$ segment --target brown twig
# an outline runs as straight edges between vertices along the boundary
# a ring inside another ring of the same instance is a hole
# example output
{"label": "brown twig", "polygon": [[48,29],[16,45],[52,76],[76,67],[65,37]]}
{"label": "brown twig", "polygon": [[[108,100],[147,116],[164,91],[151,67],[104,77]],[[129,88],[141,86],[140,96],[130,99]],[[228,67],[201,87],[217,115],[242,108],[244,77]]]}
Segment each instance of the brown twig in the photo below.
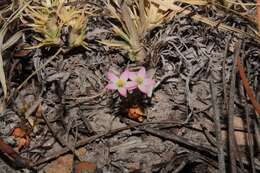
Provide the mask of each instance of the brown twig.
{"label": "brown twig", "polygon": [[260,3],[260,0],[256,0],[257,5],[256,3],[257,7],[256,5],[256,19],[258,26],[258,30],[260,33],[260,5],[259,7]]}
{"label": "brown twig", "polygon": [[240,57],[237,57],[237,64],[236,62],[239,71],[240,77],[241,79],[246,92],[251,102],[254,107],[256,112],[260,115],[260,105],[257,101],[253,91],[249,84],[249,80],[248,82],[245,72],[245,70],[241,62]]}
{"label": "brown twig", "polygon": [[0,150],[1,152],[7,154],[5,155],[13,161],[13,165],[18,168],[30,168],[32,167],[32,163],[28,160],[24,158],[22,158],[19,154],[14,151],[12,147],[8,145],[0,138]]}
{"label": "brown twig", "polygon": [[[154,135],[157,136],[161,137],[168,140],[178,143],[185,147],[189,148],[193,150],[201,153],[205,155],[213,157],[217,157],[217,151],[216,149],[206,145],[200,144],[195,143],[182,137],[176,135],[172,133],[170,134],[160,131],[153,129],[155,128],[147,127],[141,127],[141,130],[145,130],[144,131]],[[137,126],[139,123],[133,121],[125,118],[122,118],[122,121],[132,126]]]}
{"label": "brown twig", "polygon": [[[90,143],[96,140],[97,139],[104,137],[107,137],[119,132],[130,129],[134,127],[143,126],[143,125],[152,124],[161,123],[176,124],[180,124],[179,122],[173,121],[168,121],[166,122],[149,122],[141,124],[130,125],[130,126],[120,128],[112,130],[108,132],[106,132],[89,137],[81,140],[76,143],[75,148],[78,148],[85,145]],[[51,160],[53,160],[59,157],[60,156],[65,154],[69,152],[71,150],[67,147],[60,150],[61,151],[56,152],[49,156],[44,158],[33,164],[33,166],[37,166],[47,162]]]}

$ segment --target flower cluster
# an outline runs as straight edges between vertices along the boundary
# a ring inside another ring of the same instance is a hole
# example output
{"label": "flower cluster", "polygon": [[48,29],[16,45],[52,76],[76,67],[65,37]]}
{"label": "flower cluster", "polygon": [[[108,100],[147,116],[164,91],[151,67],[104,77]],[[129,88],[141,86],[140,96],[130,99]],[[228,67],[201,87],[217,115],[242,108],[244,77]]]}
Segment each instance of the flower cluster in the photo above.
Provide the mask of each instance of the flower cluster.
{"label": "flower cluster", "polygon": [[151,96],[155,83],[156,82],[152,79],[148,77],[147,77],[145,68],[144,67],[140,67],[142,68],[137,72],[130,72],[127,68],[118,78],[113,72],[109,72],[107,76],[109,80],[109,82],[107,86],[106,85],[106,89],[111,90],[116,90],[120,93],[119,94],[125,97],[127,96],[127,91],[131,91],[130,92],[136,89],[137,88],[143,93],[149,95],[147,96]]}

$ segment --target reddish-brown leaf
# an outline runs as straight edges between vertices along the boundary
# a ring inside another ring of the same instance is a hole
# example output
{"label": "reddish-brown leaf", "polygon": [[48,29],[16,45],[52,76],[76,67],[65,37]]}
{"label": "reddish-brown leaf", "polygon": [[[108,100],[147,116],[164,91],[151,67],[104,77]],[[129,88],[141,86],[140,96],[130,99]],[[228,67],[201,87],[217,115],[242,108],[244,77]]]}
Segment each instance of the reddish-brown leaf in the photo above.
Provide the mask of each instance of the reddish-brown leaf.
{"label": "reddish-brown leaf", "polygon": [[86,172],[91,173],[96,173],[97,168],[95,164],[87,161],[82,161],[75,165],[75,173],[82,173]]}
{"label": "reddish-brown leaf", "polygon": [[128,109],[128,117],[134,120],[136,120],[140,122],[143,122],[144,118],[144,113],[141,107],[137,105],[135,105],[129,108]]}

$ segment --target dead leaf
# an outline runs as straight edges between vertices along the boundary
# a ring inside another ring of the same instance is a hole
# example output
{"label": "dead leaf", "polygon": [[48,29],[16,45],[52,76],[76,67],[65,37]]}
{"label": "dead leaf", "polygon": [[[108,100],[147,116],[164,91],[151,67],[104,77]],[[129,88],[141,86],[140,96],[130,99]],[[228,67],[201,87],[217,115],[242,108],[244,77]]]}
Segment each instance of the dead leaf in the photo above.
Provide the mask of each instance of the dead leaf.
{"label": "dead leaf", "polygon": [[62,156],[57,159],[53,161],[50,164],[49,163],[45,169],[45,172],[50,173],[70,173],[72,172],[73,162],[73,155],[71,154],[67,154],[69,155]]}
{"label": "dead leaf", "polygon": [[143,109],[139,106],[137,105],[135,105],[129,108],[128,109],[128,117],[134,120],[136,120],[140,122],[143,122],[144,120],[144,113]]}
{"label": "dead leaf", "polygon": [[75,173],[86,173],[84,172],[91,173],[96,173],[97,167],[95,164],[87,161],[83,161],[78,163],[75,165]]}
{"label": "dead leaf", "polygon": [[30,139],[29,141],[29,137],[26,133],[22,128],[16,127],[18,128],[14,128],[11,134],[13,137],[14,135],[17,144],[16,148],[19,150],[20,150],[25,147],[29,145]]}

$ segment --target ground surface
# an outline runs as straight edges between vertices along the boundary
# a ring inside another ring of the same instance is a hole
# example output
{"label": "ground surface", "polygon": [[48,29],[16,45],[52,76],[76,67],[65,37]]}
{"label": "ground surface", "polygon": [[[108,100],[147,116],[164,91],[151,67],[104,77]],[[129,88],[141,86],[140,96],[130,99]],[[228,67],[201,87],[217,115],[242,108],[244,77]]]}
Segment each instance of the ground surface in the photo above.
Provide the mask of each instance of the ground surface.
{"label": "ground surface", "polygon": [[[33,77],[10,102],[5,110],[0,116],[0,134],[4,141],[15,148],[15,139],[10,135],[13,128],[18,127],[23,128],[31,143],[17,152],[24,158],[29,159],[38,164],[32,168],[40,172],[69,172],[76,163],[80,161],[88,161],[94,163],[100,172],[158,172],[162,173],[171,172],[218,172],[218,154],[217,149],[216,130],[214,105],[220,113],[221,131],[226,143],[224,151],[229,155],[228,142],[228,135],[224,135],[228,127],[228,118],[230,114],[230,109],[234,108],[234,129],[239,151],[237,155],[237,170],[251,172],[250,155],[248,150],[249,140],[245,140],[246,130],[246,110],[248,113],[253,130],[259,131],[256,119],[254,108],[248,100],[238,73],[234,75],[232,71],[236,52],[239,51],[244,63],[250,84],[255,92],[255,96],[260,96],[259,88],[260,70],[260,49],[258,37],[245,36],[236,32],[222,30],[192,19],[190,15],[180,13],[169,22],[161,25],[147,34],[145,42],[149,61],[146,69],[152,69],[155,73],[154,78],[158,85],[145,107],[145,120],[140,124],[128,118],[127,114],[117,110],[122,109],[122,103],[117,93],[109,92],[103,92],[107,83],[106,74],[110,69],[123,70],[130,62],[123,51],[99,44],[94,40],[114,37],[110,34],[111,27],[105,15],[90,17],[88,28],[89,49],[78,48],[65,54],[61,54]],[[48,60],[56,51],[52,48],[33,49],[30,55],[19,59],[14,57],[6,60],[6,71],[10,92],[17,87],[35,70]],[[202,7],[190,6],[190,10],[208,17],[213,20],[222,22],[234,27],[250,32],[251,23],[239,16],[234,15],[223,10],[209,7]],[[259,171],[260,167],[258,154],[257,137],[255,135],[254,148],[255,169]],[[1,172],[16,172],[0,161]],[[54,161],[43,161],[43,159],[54,156],[59,159]],[[5,52],[5,57],[13,55],[12,51],[15,47]],[[61,157],[70,150],[75,151],[75,155],[69,154]],[[226,169],[230,170],[229,161],[227,156]],[[244,168],[239,165],[239,156],[242,157],[242,164]],[[242,39],[240,48],[236,48],[238,41]],[[234,93],[234,102],[229,100]],[[25,168],[23,172],[31,172]],[[231,85],[235,80],[235,86]]]}

